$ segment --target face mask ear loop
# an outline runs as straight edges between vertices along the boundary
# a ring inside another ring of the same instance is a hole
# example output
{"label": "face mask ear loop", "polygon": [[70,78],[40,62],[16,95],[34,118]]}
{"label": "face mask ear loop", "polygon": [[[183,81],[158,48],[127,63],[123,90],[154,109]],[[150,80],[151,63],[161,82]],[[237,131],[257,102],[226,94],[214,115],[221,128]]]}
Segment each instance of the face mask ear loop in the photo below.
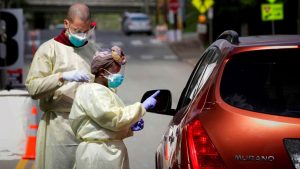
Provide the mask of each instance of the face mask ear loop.
{"label": "face mask ear loop", "polygon": [[70,30],[70,26],[68,29],[67,27],[67,32],[69,35],[73,35]]}
{"label": "face mask ear loop", "polygon": [[68,32],[71,36],[74,36],[74,32],[73,34],[72,31],[70,29],[70,24],[68,28],[66,28]]}
{"label": "face mask ear loop", "polygon": [[94,31],[95,27],[94,25],[86,34],[87,37],[91,36],[93,31]]}
{"label": "face mask ear loop", "polygon": [[111,75],[112,73],[105,69],[102,69]]}
{"label": "face mask ear loop", "polygon": [[107,70],[103,68],[100,69],[106,71],[109,75],[102,76],[105,77],[107,79],[109,79],[108,76],[113,74]]}

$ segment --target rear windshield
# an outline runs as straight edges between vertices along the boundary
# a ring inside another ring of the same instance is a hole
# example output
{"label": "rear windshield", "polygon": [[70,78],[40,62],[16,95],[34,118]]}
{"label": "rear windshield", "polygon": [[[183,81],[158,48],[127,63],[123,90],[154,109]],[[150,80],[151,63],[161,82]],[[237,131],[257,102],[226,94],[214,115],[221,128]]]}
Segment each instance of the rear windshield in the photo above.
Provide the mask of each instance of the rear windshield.
{"label": "rear windshield", "polygon": [[222,78],[220,91],[222,99],[227,103],[235,107],[247,110],[264,113],[283,116],[296,117],[300,117],[300,49],[282,49],[278,50],[271,50],[255,51],[237,54],[226,64]]}
{"label": "rear windshield", "polygon": [[132,19],[130,20],[137,21],[145,21],[149,20],[149,18],[145,16],[135,16],[130,18]]}

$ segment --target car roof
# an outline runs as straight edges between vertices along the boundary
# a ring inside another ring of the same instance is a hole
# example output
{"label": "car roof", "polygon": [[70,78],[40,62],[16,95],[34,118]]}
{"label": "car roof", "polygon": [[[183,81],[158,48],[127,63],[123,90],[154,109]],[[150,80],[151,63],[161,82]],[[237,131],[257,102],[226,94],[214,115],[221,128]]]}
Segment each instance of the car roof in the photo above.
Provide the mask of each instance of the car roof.
{"label": "car roof", "polygon": [[[249,50],[253,50],[257,49],[256,47],[280,46],[300,46],[300,35],[271,35],[251,36],[239,37],[237,32],[236,32],[232,30],[228,30],[223,32],[211,46],[218,46],[218,47],[221,51],[233,53],[240,51],[240,49],[246,48],[250,48],[254,47],[255,48]],[[228,55],[223,55],[226,56]]]}
{"label": "car roof", "polygon": [[239,42],[238,46],[260,46],[279,45],[300,45],[300,35],[267,35],[263,36],[253,36],[243,37],[239,37]]}
{"label": "car roof", "polygon": [[230,50],[228,51],[237,51],[234,49],[237,49],[247,47],[256,47],[277,46],[300,46],[300,35],[269,35],[253,36],[239,37],[238,33],[236,31],[232,30],[227,30],[220,34],[220,35],[217,39],[212,45],[213,46],[218,46],[221,50],[226,49],[226,52],[229,46]]}

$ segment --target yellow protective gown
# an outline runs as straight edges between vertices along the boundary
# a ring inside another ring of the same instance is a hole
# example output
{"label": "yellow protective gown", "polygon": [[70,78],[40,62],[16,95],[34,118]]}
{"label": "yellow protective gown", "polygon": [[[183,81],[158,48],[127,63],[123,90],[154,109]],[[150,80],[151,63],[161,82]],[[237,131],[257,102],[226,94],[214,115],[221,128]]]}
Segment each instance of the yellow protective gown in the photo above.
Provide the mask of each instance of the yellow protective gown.
{"label": "yellow protective gown", "polygon": [[[75,152],[79,143],[71,129],[68,118],[77,87],[82,83],[76,82],[65,82],[61,87],[59,84],[59,73],[78,69],[86,72],[90,72],[90,66],[93,56],[96,51],[95,45],[89,42],[85,46],[78,48],[70,47],[51,39],[40,46],[35,55],[30,68],[25,84],[30,95],[35,99],[39,99],[40,108],[44,113],[40,122],[37,135],[36,162],[36,169],[72,169],[75,162]],[[91,80],[93,80],[93,75],[91,75]]]}
{"label": "yellow protective gown", "polygon": [[71,126],[77,138],[83,141],[80,143],[76,152],[76,169],[129,169],[129,161],[126,147],[122,140],[125,138],[134,135],[130,128],[134,124],[143,116],[146,111],[142,104],[138,102],[131,105],[125,106],[120,98],[110,89],[100,84],[94,83],[87,83],[80,86],[76,94],[69,118],[71,123]]}

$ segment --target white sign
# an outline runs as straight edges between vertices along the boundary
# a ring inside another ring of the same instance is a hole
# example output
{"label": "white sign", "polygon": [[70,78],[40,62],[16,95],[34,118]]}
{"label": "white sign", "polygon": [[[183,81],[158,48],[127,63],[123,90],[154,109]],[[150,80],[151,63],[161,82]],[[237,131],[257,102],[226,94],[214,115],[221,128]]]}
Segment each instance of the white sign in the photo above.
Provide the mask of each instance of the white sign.
{"label": "white sign", "polygon": [[0,64],[0,69],[12,69],[23,68],[24,64],[24,39],[23,18],[23,10],[21,9],[0,9]]}
{"label": "white sign", "polygon": [[0,140],[0,160],[15,160],[20,159],[25,152],[26,148],[27,138],[28,134],[30,134],[30,130],[29,126],[32,121],[32,115],[31,111],[32,105],[36,105],[37,102],[30,97],[27,91],[23,90],[9,90],[11,91],[4,90],[0,90],[0,105],[2,108],[0,111],[1,116],[0,121],[1,126],[0,131],[1,135]]}
{"label": "white sign", "polygon": [[202,34],[206,34],[207,32],[207,25],[205,24],[198,23],[197,26],[197,33]]}
{"label": "white sign", "polygon": [[174,16],[174,12],[172,11],[170,11],[168,15],[168,19],[170,24],[174,24],[175,23]]}
{"label": "white sign", "polygon": [[208,19],[213,19],[213,8],[209,8],[208,12],[207,16],[208,14]]}

